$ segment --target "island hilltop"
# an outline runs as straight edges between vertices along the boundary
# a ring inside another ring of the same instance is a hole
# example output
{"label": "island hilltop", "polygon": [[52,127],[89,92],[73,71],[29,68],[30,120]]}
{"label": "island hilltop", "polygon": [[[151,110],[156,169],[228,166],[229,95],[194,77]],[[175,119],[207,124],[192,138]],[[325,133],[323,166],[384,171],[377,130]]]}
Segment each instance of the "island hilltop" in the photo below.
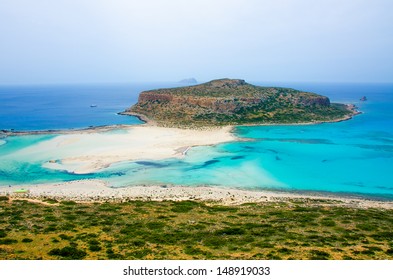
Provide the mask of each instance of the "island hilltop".
{"label": "island hilltop", "polygon": [[356,112],[354,106],[341,104],[330,103],[329,98],[314,93],[304,92],[295,89],[276,87],[264,87],[252,85],[240,79],[219,79],[198,85],[192,86],[144,91],[139,96],[138,102],[123,113],[138,116],[147,121],[150,120],[161,126],[180,126],[184,127],[259,124],[313,123],[338,121],[351,118]]}

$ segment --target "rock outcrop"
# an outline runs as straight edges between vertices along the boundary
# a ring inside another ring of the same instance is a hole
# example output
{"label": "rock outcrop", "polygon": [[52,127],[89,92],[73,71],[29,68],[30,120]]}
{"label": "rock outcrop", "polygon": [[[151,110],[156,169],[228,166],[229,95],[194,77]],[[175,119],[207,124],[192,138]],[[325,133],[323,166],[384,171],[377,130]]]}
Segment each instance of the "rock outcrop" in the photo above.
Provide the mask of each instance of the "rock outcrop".
{"label": "rock outcrop", "polygon": [[126,114],[131,114],[143,115],[160,125],[171,126],[188,126],[192,125],[203,126],[233,124],[291,123],[330,121],[351,116],[354,112],[350,110],[343,104],[331,104],[329,98],[316,94],[287,88],[273,87],[263,87],[251,85],[240,79],[220,79],[193,86],[145,91],[140,94],[137,104],[126,110]]}

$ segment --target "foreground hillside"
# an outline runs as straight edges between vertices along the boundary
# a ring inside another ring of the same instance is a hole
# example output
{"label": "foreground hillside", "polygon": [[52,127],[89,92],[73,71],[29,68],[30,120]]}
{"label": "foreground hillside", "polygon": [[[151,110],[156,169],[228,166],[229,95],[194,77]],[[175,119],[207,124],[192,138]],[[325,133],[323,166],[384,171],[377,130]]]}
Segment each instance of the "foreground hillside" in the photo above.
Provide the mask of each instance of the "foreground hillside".
{"label": "foreground hillside", "polygon": [[126,110],[125,114],[132,114],[144,116],[160,125],[169,126],[200,126],[246,124],[284,123],[306,123],[335,121],[349,118],[355,113],[352,107],[341,104],[331,104],[329,98],[319,95],[287,88],[255,86],[247,83],[243,80],[231,79],[221,79],[198,85],[193,86],[145,91],[140,94],[137,104]]}
{"label": "foreground hillside", "polygon": [[0,259],[393,259],[393,211],[384,209],[364,209],[340,206],[338,202],[323,200],[299,199],[291,199],[287,201],[245,204],[238,206],[226,206],[189,201],[175,202],[171,201],[155,202],[132,201],[121,203],[77,203],[70,201],[58,202],[54,200],[46,200],[36,203],[20,200],[11,200],[3,195],[0,199]]}

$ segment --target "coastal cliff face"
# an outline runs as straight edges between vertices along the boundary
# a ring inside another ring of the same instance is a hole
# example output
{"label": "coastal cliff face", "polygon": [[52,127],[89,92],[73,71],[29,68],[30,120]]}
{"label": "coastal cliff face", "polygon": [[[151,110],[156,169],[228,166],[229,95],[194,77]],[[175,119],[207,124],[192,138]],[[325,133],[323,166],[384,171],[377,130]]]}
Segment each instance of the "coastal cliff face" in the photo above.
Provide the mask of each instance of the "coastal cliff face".
{"label": "coastal cliff face", "polygon": [[343,104],[331,104],[329,98],[319,95],[287,88],[254,86],[238,79],[221,79],[211,81],[207,83],[194,86],[146,91],[140,94],[137,104],[126,110],[125,114],[141,114],[161,125],[168,126],[182,126],[199,125],[203,126],[233,124],[291,123],[328,121],[343,118],[353,113]]}

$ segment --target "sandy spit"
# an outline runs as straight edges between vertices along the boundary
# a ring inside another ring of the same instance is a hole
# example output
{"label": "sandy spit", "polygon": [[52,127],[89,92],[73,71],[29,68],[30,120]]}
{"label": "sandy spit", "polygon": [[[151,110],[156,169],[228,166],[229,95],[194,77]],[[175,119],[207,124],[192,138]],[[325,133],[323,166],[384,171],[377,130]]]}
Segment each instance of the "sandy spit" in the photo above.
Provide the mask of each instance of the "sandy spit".
{"label": "sandy spit", "polygon": [[195,130],[175,128],[167,128],[144,125],[130,127],[121,129],[121,133],[110,133],[94,130],[90,132],[77,132],[58,135],[51,139],[17,152],[18,155],[23,156],[29,155],[38,157],[45,155],[51,159],[43,164],[43,166],[51,169],[64,170],[71,173],[79,174],[83,174],[95,172],[107,167],[112,164],[124,161],[147,160],[158,160],[170,158],[179,158],[184,157],[189,148],[196,146],[215,145],[221,143],[233,141],[238,139],[231,133],[232,127],[229,126]]}

